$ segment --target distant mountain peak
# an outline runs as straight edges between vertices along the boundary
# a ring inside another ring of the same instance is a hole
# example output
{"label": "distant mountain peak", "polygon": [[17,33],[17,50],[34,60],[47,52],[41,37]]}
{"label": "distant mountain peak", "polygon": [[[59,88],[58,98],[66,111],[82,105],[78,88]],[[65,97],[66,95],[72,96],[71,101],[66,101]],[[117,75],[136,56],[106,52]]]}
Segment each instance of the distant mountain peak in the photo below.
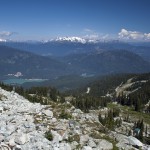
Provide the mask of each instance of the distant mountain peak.
{"label": "distant mountain peak", "polygon": [[0,42],[6,42],[6,40],[4,39],[0,39]]}
{"label": "distant mountain peak", "polygon": [[87,41],[84,39],[80,37],[58,37],[54,40],[57,41],[63,41],[76,42],[85,44]]}

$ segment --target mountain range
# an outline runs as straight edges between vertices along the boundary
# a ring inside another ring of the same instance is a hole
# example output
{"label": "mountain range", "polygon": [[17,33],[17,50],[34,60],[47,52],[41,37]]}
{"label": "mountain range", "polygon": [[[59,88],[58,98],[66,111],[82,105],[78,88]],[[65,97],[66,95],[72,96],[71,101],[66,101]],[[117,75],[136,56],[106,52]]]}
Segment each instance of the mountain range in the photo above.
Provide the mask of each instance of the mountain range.
{"label": "mountain range", "polygon": [[110,74],[123,73],[142,73],[150,71],[150,64],[149,60],[150,56],[149,47],[143,46],[134,46],[130,44],[117,41],[101,42],[90,42],[88,41],[84,42],[80,39],[74,37],[73,39],[68,38],[64,39],[59,38],[59,39],[46,42],[0,42],[0,73],[1,79],[8,78],[7,74],[14,74],[17,72],[21,72],[24,78],[39,78],[54,79],[58,78],[62,76],[66,76],[75,75],[85,77],[104,75]]}
{"label": "mountain range", "polygon": [[77,72],[81,72],[81,73],[97,75],[98,74],[103,74],[122,73],[134,73],[145,72],[149,71],[150,67],[150,64],[144,60],[139,56],[138,55],[128,51],[124,50],[111,50],[109,51],[97,51],[89,53],[83,54],[74,54],[64,57],[65,58],[64,60],[70,67],[75,69]]}
{"label": "mountain range", "polygon": [[12,74],[13,74],[17,72],[21,72],[23,74],[24,78],[53,78],[61,74],[61,75],[65,75],[66,66],[62,63],[61,63],[56,60],[42,56],[34,54],[29,52],[21,51],[20,50],[4,46],[0,46],[0,72],[1,78],[6,77],[8,77],[5,75]]}
{"label": "mountain range", "polygon": [[104,51],[111,50],[127,50],[137,54],[147,61],[150,61],[150,44],[148,43],[129,43],[118,41],[119,40],[103,41],[91,40],[78,37],[58,37],[58,38],[46,41],[27,41],[23,42],[7,41],[2,41],[1,40],[0,45],[4,45],[10,47],[18,49],[25,51],[34,53],[39,55],[46,56],[60,57],[72,54],[86,53],[93,52],[99,50],[106,50]]}

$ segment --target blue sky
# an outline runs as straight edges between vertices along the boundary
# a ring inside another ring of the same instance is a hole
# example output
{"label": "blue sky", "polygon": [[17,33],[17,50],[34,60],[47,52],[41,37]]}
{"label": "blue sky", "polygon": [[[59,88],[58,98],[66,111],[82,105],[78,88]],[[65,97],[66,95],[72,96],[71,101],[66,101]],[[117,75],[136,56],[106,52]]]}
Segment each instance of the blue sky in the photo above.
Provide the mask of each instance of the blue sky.
{"label": "blue sky", "polygon": [[0,38],[8,38],[16,40],[33,40],[50,39],[54,37],[61,36],[79,36],[89,38],[120,38],[126,40],[149,40],[150,38],[150,0],[0,0]]}

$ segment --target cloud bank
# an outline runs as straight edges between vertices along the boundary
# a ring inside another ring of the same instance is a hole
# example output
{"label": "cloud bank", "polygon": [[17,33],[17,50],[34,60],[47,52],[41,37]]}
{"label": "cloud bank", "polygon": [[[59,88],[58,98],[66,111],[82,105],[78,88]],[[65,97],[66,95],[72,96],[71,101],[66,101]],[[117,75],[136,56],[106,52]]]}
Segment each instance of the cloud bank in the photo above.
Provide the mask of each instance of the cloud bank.
{"label": "cloud bank", "polygon": [[1,31],[3,32],[0,32],[0,36],[3,37],[8,37],[14,34],[14,32],[5,31]]}
{"label": "cloud bank", "polygon": [[86,28],[83,30],[84,34],[83,38],[88,39],[91,41],[102,40],[108,40],[110,38],[109,34],[105,34],[99,33],[91,29],[87,28]]}
{"label": "cloud bank", "polygon": [[118,38],[124,40],[132,40],[145,41],[149,41],[150,39],[150,33],[144,33],[136,31],[129,31],[125,29],[121,29],[121,30],[118,34]]}

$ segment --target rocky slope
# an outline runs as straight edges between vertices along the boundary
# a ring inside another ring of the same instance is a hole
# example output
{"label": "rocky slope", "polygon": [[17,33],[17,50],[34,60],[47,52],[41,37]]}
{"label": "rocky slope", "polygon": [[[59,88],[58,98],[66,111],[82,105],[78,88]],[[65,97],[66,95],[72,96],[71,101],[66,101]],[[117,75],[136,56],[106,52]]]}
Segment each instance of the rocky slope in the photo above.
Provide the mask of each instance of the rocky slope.
{"label": "rocky slope", "polygon": [[[99,111],[105,114],[108,110],[107,108],[96,111],[97,110],[90,111],[90,113],[84,113],[80,110],[76,109],[67,102],[66,104],[61,104],[52,102],[51,105],[42,105],[38,103],[31,103],[26,99],[13,91],[12,92],[8,92],[0,88],[0,149],[11,150],[58,150],[71,150],[75,149],[90,150],[110,150],[114,148],[122,149],[137,149],[132,145],[138,145],[142,147],[142,149],[150,149],[148,146],[143,144],[138,140],[129,135],[129,137],[120,133],[125,127],[133,124],[128,124],[124,122],[122,127],[116,131],[103,132],[104,128],[98,119],[98,115]],[[60,119],[62,109],[65,109],[66,113],[70,114],[71,119]],[[45,133],[51,132],[52,137],[50,141],[46,138]]]}

